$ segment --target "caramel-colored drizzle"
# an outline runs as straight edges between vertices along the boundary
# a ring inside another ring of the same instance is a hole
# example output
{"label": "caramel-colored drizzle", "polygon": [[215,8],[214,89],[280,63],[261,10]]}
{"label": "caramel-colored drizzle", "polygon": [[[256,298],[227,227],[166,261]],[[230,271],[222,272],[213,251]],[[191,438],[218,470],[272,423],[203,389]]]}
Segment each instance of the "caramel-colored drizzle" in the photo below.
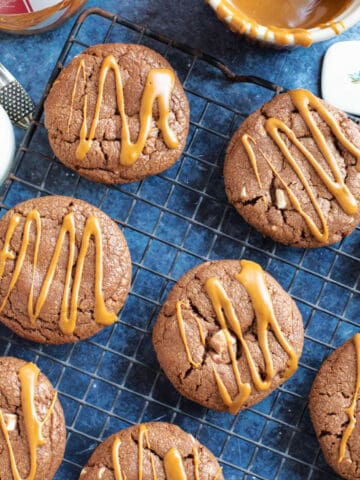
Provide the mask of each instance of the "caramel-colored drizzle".
{"label": "caramel-colored drizzle", "polygon": [[[201,367],[200,363],[194,361],[186,338],[185,323],[182,314],[182,306],[185,306],[185,303],[181,301],[177,301],[176,306],[176,317],[180,333],[185,349],[188,361],[193,367],[197,369]],[[206,341],[203,329],[199,319],[195,316],[195,321],[196,321],[199,333],[201,343],[205,347]]]}
{"label": "caramel-colored drizzle", "polygon": [[116,437],[113,443],[112,448],[112,464],[113,462],[115,480],[126,480],[126,476],[123,474],[120,462],[119,454],[119,450],[121,445],[121,440],[117,437]]}
{"label": "caramel-colored drizzle", "polygon": [[[52,402],[44,418],[40,421],[37,414],[35,405],[36,387],[40,371],[33,363],[27,363],[19,369],[19,376],[21,387],[21,403],[23,414],[23,418],[29,447],[30,461],[30,471],[25,480],[34,480],[37,470],[37,448],[45,444],[45,440],[42,433],[42,429],[52,414],[57,398],[57,393],[55,392]],[[11,469],[14,480],[23,480],[18,470],[14,452],[7,429],[3,413],[0,408],[0,427],[8,449],[10,460]]]}
{"label": "caramel-colored drizzle", "polygon": [[[164,467],[167,480],[187,480],[187,476],[180,452],[177,448],[172,448],[164,455]],[[199,453],[198,449],[195,446],[192,451],[193,455],[194,469],[194,480],[200,480],[200,473],[199,468],[200,464]],[[214,479],[216,480],[217,474]]]}
{"label": "caramel-colored drizzle", "polygon": [[[66,237],[69,237],[69,253],[60,316],[59,327],[64,334],[69,335],[73,333],[76,327],[79,293],[85,260],[89,248],[91,236],[94,238],[96,254],[95,261],[95,307],[94,316],[97,323],[103,325],[109,325],[115,322],[117,317],[115,313],[109,312],[106,308],[102,290],[103,274],[103,251],[101,227],[98,219],[94,216],[89,216],[86,221],[75,269],[74,279],[72,283],[72,273],[74,264],[76,247],[75,236],[75,220],[73,211],[64,217],[51,261],[41,287],[39,295],[34,307],[34,285],[39,254],[41,234],[41,222],[40,213],[34,209],[27,214],[23,230],[22,242],[8,290],[0,307],[0,314],[4,309],[10,295],[18,280],[23,266],[30,240],[31,225],[35,224],[36,232],[33,256],[32,278],[28,301],[28,313],[31,323],[34,324],[39,316],[46,300],[53,280]],[[10,249],[11,239],[21,219],[20,215],[14,214],[10,220],[3,247],[0,253],[0,278],[3,275],[7,259],[16,259]]]}
{"label": "caramel-colored drizzle", "polygon": [[219,467],[215,475],[214,480],[219,480],[220,476],[221,478],[222,471],[222,467]]}
{"label": "caramel-colored drizzle", "polygon": [[152,468],[153,476],[153,480],[157,480],[156,471],[153,457],[150,450],[150,444],[147,430],[146,426],[142,424],[139,427],[138,451],[138,456],[139,462],[138,469],[139,471],[138,476],[138,480],[142,480],[143,476],[143,467],[144,445],[144,439],[146,442],[146,446],[149,451],[150,460]]}
{"label": "caramel-colored drizzle", "polygon": [[[230,413],[237,414],[251,393],[251,384],[242,382],[237,359],[233,347],[231,335],[228,324],[238,339],[244,352],[254,384],[257,390],[268,390],[275,374],[271,353],[268,342],[268,331],[270,326],[277,340],[289,357],[288,365],[283,377],[284,381],[297,370],[298,360],[296,353],[282,333],[275,315],[269,291],[267,287],[263,270],[258,264],[245,260],[240,260],[241,270],[235,277],[244,287],[250,296],[255,312],[259,345],[264,357],[266,378],[262,379],[243,335],[240,322],[236,314],[232,303],[219,279],[211,276],[207,281],[205,286],[213,306],[217,319],[225,338],[227,347],[239,393],[233,400],[214,365],[213,370],[217,385],[224,404],[228,407]],[[182,336],[186,351],[187,338]],[[177,308],[177,312],[182,311]]]}
{"label": "caramel-colored drizzle", "polygon": [[[197,448],[195,446],[193,449],[193,453],[194,471],[194,480],[200,480],[199,467],[200,469],[200,461],[199,452]],[[216,475],[214,480],[216,480],[217,474]]]}
{"label": "caramel-colored drizzle", "polygon": [[[316,172],[329,191],[336,199],[343,210],[350,216],[358,212],[358,205],[356,200],[344,182],[337,162],[329,148],[325,138],[315,121],[309,107],[314,108],[330,128],[336,138],[351,154],[357,158],[357,170],[360,171],[360,150],[346,138],[337,122],[331,114],[311,92],[304,90],[295,90],[290,93],[292,100],[312,134],[318,147],[330,168],[333,178],[331,178],[309,150],[302,144],[293,131],[283,122],[275,118],[270,118],[265,121],[265,129],[268,134],[275,142],[301,182],[321,222],[322,232],[311,217],[304,211],[296,196],[283,178],[277,171],[265,152],[261,152],[269,167],[287,192],[289,199],[294,208],[302,217],[308,226],[311,232],[319,242],[327,242],[329,234],[328,226],[324,215],[308,181],[303,171],[291,153],[286,143],[281,137],[280,132],[284,133],[293,145],[300,151]],[[246,133],[241,139],[259,184],[259,178],[255,154],[249,140],[256,144],[254,139]]]}
{"label": "caramel-colored drizzle", "polygon": [[345,411],[349,418],[349,422],[343,434],[340,445],[338,462],[340,463],[344,460],[347,446],[349,440],[352,434],[356,424],[356,420],[355,413],[358,400],[358,396],[360,391],[360,334],[356,334],[353,339],[355,347],[356,352],[357,364],[357,368],[356,385],[354,394],[353,399],[351,404]]}
{"label": "caramel-colored drizzle", "polygon": [[323,24],[319,25],[320,28],[324,29],[329,27],[332,28],[337,35],[341,34],[346,28],[346,26],[344,22],[342,21],[330,21]]}
{"label": "caramel-colored drizzle", "polygon": [[[171,448],[165,455],[163,460],[166,477],[167,480],[187,480],[187,477],[181,454],[177,448]],[[156,470],[154,460],[150,450],[151,449],[146,426],[143,424],[139,426],[138,451],[138,480],[143,480],[144,444],[149,451],[150,460],[152,468],[152,472],[153,480],[157,480]],[[127,480],[121,468],[119,456],[119,450],[121,443],[120,439],[116,437],[112,446],[112,460],[114,471],[115,480]],[[192,452],[194,460],[194,480],[200,480],[200,461],[198,448],[194,447]],[[219,472],[217,472],[214,480],[216,480],[219,476]]]}
{"label": "caramel-colored drizzle", "polygon": [[249,134],[245,133],[242,137],[242,142],[243,144],[250,161],[252,167],[254,171],[256,179],[260,189],[262,189],[262,184],[259,173],[257,165],[256,157],[250,142],[256,143],[254,139]]}
{"label": "caramel-colored drizzle", "polygon": [[[153,110],[154,102],[158,100],[159,112],[158,127],[161,131],[167,146],[171,149],[177,149],[179,142],[176,133],[169,127],[170,104],[171,96],[175,83],[175,73],[169,69],[151,69],[148,74],[141,102],[140,113],[140,130],[136,143],[131,142],[128,120],[125,111],[124,94],[120,68],[114,56],[109,54],[103,61],[99,73],[98,92],[95,111],[89,134],[87,126],[87,115],[88,95],[84,94],[83,115],[83,122],[81,126],[79,143],[76,153],[77,160],[83,160],[91,147],[99,120],[104,90],[105,82],[110,70],[114,72],[116,88],[117,107],[121,118],[121,140],[120,163],[126,166],[131,166],[137,161],[144,148],[152,128]],[[80,71],[85,72],[85,64],[82,59],[79,64],[74,85],[69,120],[71,122],[73,106]]]}
{"label": "caramel-colored drizzle", "polygon": [[[83,59],[81,59],[79,63],[79,65],[75,78],[74,87],[72,91],[71,100],[70,112],[67,126],[69,131],[71,125],[74,108],[75,99],[79,77],[82,71],[83,77],[83,81],[85,82],[86,81],[85,68],[85,63]],[[84,104],[84,109],[85,107],[85,103]],[[84,101],[86,102],[87,100]]]}
{"label": "caramel-colored drizzle", "polygon": [[187,476],[186,473],[180,452],[176,448],[172,448],[164,455],[164,467],[167,480],[187,480]]}

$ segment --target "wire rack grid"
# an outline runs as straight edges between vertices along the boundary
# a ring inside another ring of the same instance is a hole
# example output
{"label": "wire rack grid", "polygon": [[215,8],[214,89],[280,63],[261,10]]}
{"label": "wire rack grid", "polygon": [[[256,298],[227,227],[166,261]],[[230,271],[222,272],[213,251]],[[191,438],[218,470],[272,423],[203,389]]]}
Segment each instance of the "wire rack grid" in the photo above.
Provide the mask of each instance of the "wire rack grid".
{"label": "wire rack grid", "polygon": [[[153,420],[174,422],[194,435],[214,452],[221,463],[226,480],[314,480],[339,478],[326,466],[311,426],[307,409],[307,397],[314,377],[321,363],[330,352],[356,332],[359,326],[359,229],[339,244],[328,248],[304,250],[285,247],[264,238],[246,224],[226,201],[222,176],[222,163],[227,142],[244,117],[281,88],[253,77],[237,77],[214,59],[98,9],[92,9],[80,16],[68,38],[44,95],[59,72],[75,55],[91,44],[111,42],[128,42],[145,44],[163,54],[176,69],[187,93],[191,109],[191,127],[186,149],[180,161],[164,173],[136,184],[110,187],[89,182],[63,166],[56,160],[48,144],[41,106],[19,149],[16,164],[1,193],[1,214],[17,203],[32,197],[51,194],[64,194],[89,201],[109,214],[121,227],[128,241],[133,261],[132,290],[116,324],[89,340],[65,346],[41,346],[18,338],[4,327],[0,326],[0,354],[16,356],[36,362],[57,388],[64,409],[68,431],[65,458],[55,478],[71,480],[76,478],[95,447],[107,436],[131,424]],[[151,345],[151,330],[160,307],[172,285],[185,271],[204,260],[245,257],[257,261],[278,280],[297,302],[303,316],[306,332],[305,346],[298,371],[288,382],[259,404],[237,416],[210,411],[184,399],[172,387],[160,371]],[[230,83],[234,80],[250,80],[269,89]]]}

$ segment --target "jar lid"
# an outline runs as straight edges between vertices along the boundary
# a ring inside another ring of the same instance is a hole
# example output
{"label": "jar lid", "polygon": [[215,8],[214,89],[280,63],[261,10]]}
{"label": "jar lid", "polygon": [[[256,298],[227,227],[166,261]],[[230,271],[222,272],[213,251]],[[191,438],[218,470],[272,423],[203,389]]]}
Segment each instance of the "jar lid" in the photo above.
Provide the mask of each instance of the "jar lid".
{"label": "jar lid", "polygon": [[0,166],[0,184],[4,181],[10,169],[13,162],[15,150],[15,140],[14,131],[10,120],[7,114],[0,104],[0,153],[1,157]]}

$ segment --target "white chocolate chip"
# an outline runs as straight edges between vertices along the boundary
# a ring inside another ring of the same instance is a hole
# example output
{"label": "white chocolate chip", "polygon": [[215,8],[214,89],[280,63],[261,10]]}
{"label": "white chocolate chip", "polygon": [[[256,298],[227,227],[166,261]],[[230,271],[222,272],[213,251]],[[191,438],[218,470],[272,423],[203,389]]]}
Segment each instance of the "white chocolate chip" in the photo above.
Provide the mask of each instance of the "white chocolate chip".
{"label": "white chocolate chip", "polygon": [[15,430],[17,423],[17,415],[13,414],[4,414],[4,418],[6,426],[7,431],[11,432]]}
{"label": "white chocolate chip", "polygon": [[83,468],[80,474],[80,477],[86,474],[87,473],[87,469],[85,468]]}
{"label": "white chocolate chip", "polygon": [[279,228],[277,226],[273,225],[272,224],[271,229],[273,231],[275,231]]}
{"label": "white chocolate chip", "polygon": [[244,200],[246,199],[248,195],[247,192],[245,184],[242,188],[240,195],[240,197],[243,201]]}
{"label": "white chocolate chip", "polygon": [[287,205],[287,203],[285,193],[282,189],[276,189],[275,195],[276,197],[276,204],[279,209],[285,209]]}
{"label": "white chocolate chip", "polygon": [[[221,363],[230,361],[230,356],[228,351],[228,347],[225,335],[223,330],[220,330],[212,336],[209,341],[210,347],[217,353],[212,356],[214,362]],[[236,355],[236,340],[233,335],[230,334],[231,342],[231,347],[234,351]]]}
{"label": "white chocolate chip", "polygon": [[[220,354],[227,350],[227,345],[225,335],[223,331],[224,330],[220,330],[212,336],[209,343],[212,348],[219,354]],[[236,343],[235,339],[232,336],[232,344]]]}
{"label": "white chocolate chip", "polygon": [[106,466],[105,468],[104,466],[100,468],[98,472],[98,479],[101,480],[106,470]]}

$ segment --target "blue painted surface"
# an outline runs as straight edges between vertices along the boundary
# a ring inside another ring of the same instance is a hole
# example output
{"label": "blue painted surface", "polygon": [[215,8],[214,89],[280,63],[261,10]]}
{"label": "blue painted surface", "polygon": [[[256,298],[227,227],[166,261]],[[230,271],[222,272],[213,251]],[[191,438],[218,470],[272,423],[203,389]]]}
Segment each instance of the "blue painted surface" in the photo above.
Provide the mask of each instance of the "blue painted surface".
{"label": "blue painted surface", "polygon": [[[43,126],[38,127],[22,157],[13,182],[4,200],[6,209],[37,194],[60,193],[84,199],[100,207],[120,224],[129,243],[133,262],[133,289],[116,325],[108,328],[90,340],[71,346],[40,346],[17,338],[0,325],[0,353],[35,361],[59,390],[68,428],[66,457],[55,479],[75,479],[97,444],[108,435],[132,423],[158,419],[174,422],[195,435],[220,458],[226,480],[251,479],[330,479],[337,478],[325,464],[313,432],[307,410],[307,396],[317,370],[330,351],[356,332],[359,324],[359,229],[336,247],[306,251],[285,247],[263,238],[245,223],[227,203],[223,190],[222,167],[224,151],[229,137],[245,116],[270,97],[269,92],[253,85],[230,85],[215,69],[200,61],[192,65],[192,57],[143,37],[142,42],[165,54],[176,68],[188,91],[192,123],[186,152],[178,163],[161,175],[130,186],[110,188],[84,180],[54,161]],[[293,378],[257,406],[235,417],[207,410],[180,397],[160,372],[151,343],[151,330],[160,306],[174,282],[188,269],[206,259],[246,257],[259,262],[294,296],[302,313],[306,330],[306,340],[299,370]],[[89,1],[88,6],[99,5],[151,29],[218,57],[239,73],[259,75],[290,88],[305,87],[317,93],[321,59],[331,42],[315,45],[307,50],[277,51],[250,44],[226,30],[201,0],[156,0],[137,0],[122,2],[107,0],[101,2]],[[32,37],[23,37],[0,34],[0,62],[5,63],[38,103],[72,25],[73,19],[56,31]],[[98,17],[89,17],[80,31],[78,39],[88,44],[102,41],[110,23]],[[110,36],[110,41],[139,41],[139,35],[116,24]],[[360,38],[360,24],[342,35],[341,40]],[[72,46],[69,59],[81,50],[78,44]]]}

